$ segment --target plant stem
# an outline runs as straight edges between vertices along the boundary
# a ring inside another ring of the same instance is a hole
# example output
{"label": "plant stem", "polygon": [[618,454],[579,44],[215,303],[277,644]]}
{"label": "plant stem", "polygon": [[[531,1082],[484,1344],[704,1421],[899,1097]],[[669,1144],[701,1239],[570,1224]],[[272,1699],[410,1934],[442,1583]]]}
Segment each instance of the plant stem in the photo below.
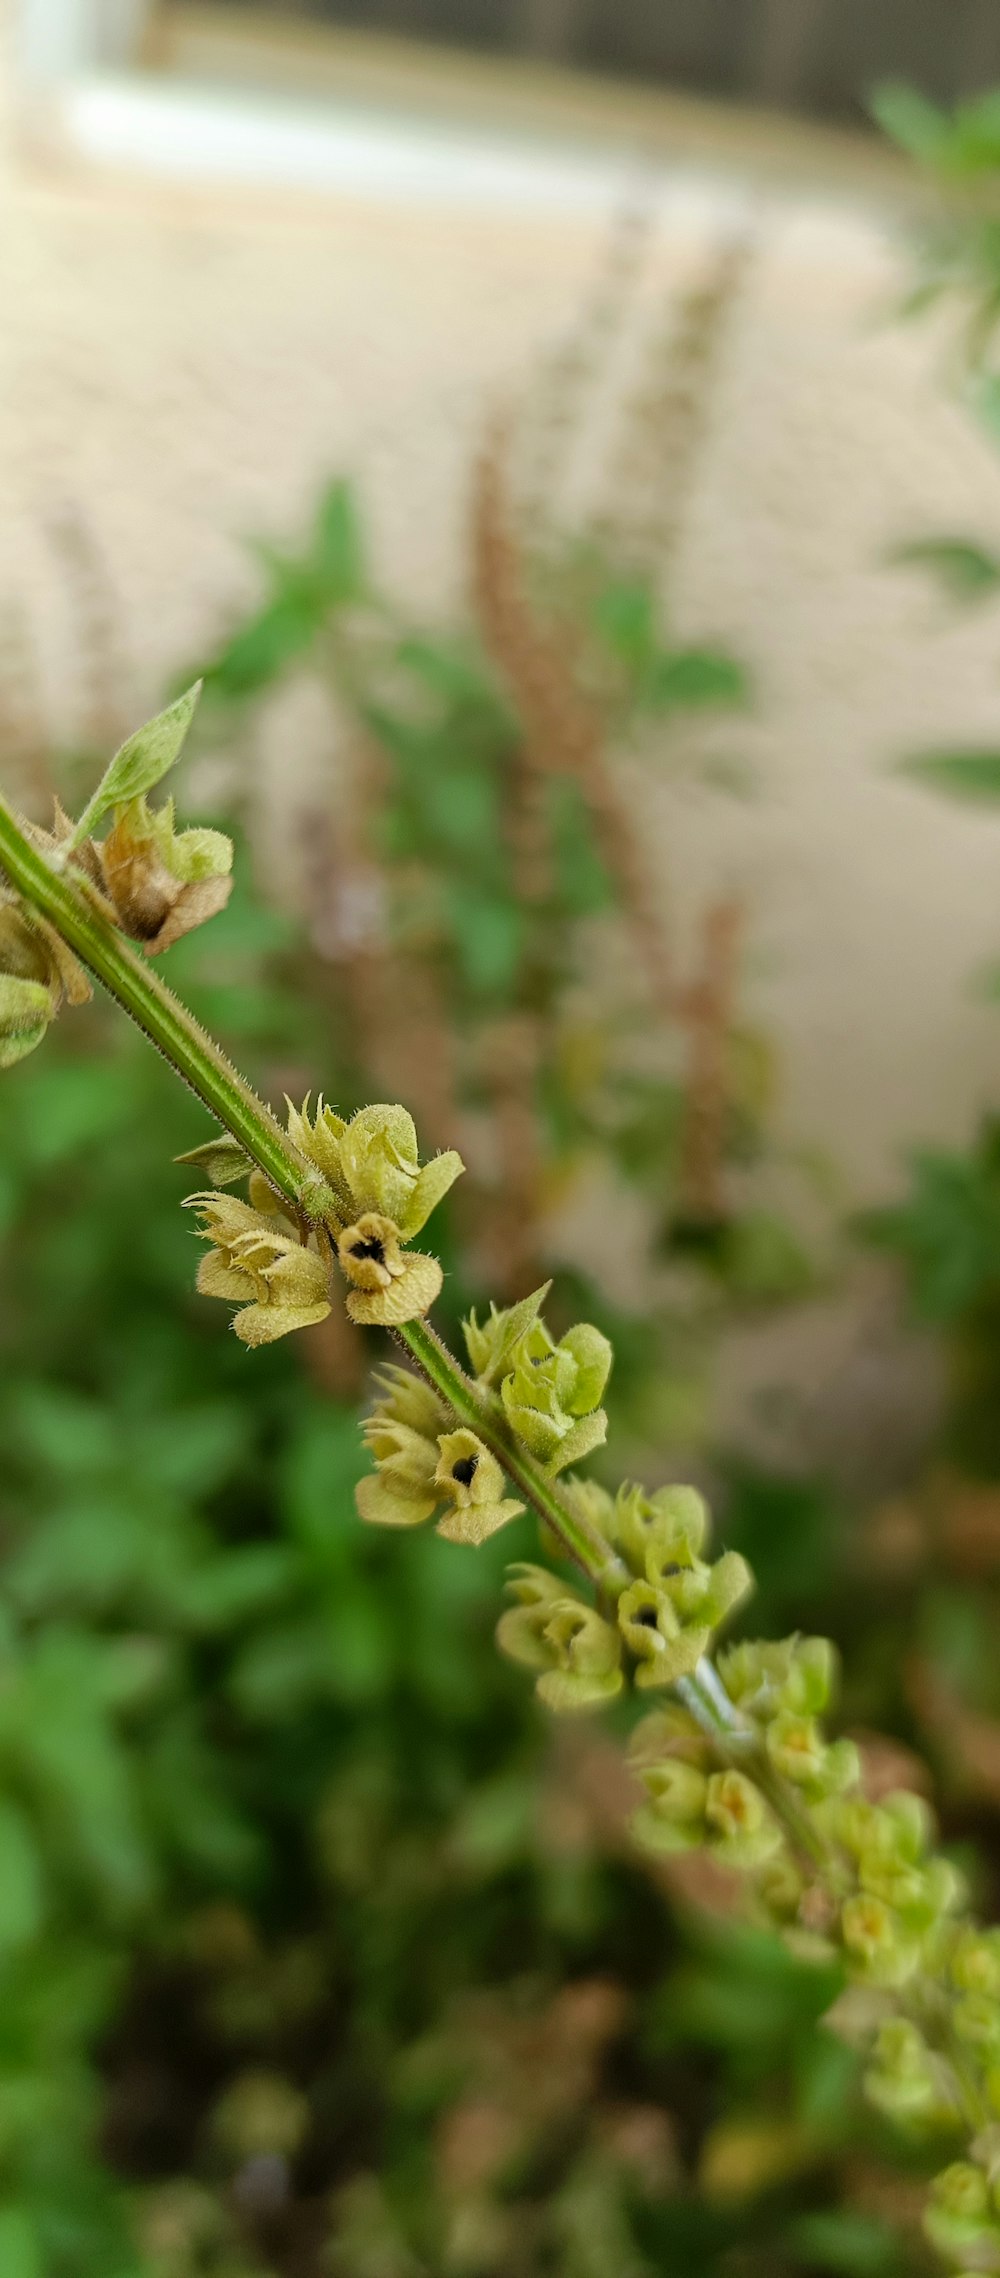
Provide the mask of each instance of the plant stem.
{"label": "plant stem", "polygon": [[279,1192],[312,1219],[322,1219],[335,1198],[320,1175],[285,1135],[273,1115],[197,1021],[95,906],[85,879],[71,869],[57,873],[0,798],[0,864],[19,891],[39,910],[109,993],[120,1004],[215,1117],[234,1136]]}
{"label": "plant stem", "polygon": [[[0,798],[0,865],[19,892],[41,913],[276,1188],[308,1221],[336,1225],[336,1202],[331,1190],[209,1035],[95,905],[89,882],[70,866],[57,871]],[[480,1393],[424,1318],[402,1325],[397,1333],[414,1360],[460,1419],[481,1437],[574,1562],[598,1588],[612,1591],[629,1577],[622,1562],[600,1534],[570,1504],[527,1451],[519,1447],[492,1403]],[[770,1770],[756,1734],[747,1727],[710,1662],[703,1659],[696,1674],[675,1688],[712,1740],[721,1762],[750,1769],[784,1824],[794,1847],[815,1860],[824,1848],[792,1791]]]}
{"label": "plant stem", "polygon": [[712,1662],[704,1656],[691,1677],[679,1679],[674,1689],[724,1761],[746,1772],[769,1802],[792,1847],[806,1865],[820,1870],[831,1883],[842,1881],[841,1866],[811,1820],[790,1783],[780,1777],[768,1759],[758,1728],[745,1720],[729,1696]]}
{"label": "plant stem", "polygon": [[[336,1201],[325,1181],[282,1130],[269,1108],[258,1098],[212,1038],[95,906],[87,880],[71,868],[56,871],[0,798],[0,864],[21,894],[46,918],[276,1188],[295,1208],[316,1224],[336,1220]],[[411,1354],[460,1417],[483,1438],[576,1563],[597,1586],[626,1579],[624,1568],[599,1533],[569,1506],[530,1455],[518,1448],[426,1321],[404,1324],[398,1332]]]}
{"label": "plant stem", "polygon": [[550,1526],[567,1551],[598,1588],[628,1581],[628,1570],[599,1533],[574,1511],[527,1452],[519,1447],[497,1418],[495,1404],[487,1403],[470,1379],[461,1371],[427,1320],[414,1321],[398,1331],[422,1369],[464,1422],[485,1440],[513,1482],[521,1488],[543,1520]]}

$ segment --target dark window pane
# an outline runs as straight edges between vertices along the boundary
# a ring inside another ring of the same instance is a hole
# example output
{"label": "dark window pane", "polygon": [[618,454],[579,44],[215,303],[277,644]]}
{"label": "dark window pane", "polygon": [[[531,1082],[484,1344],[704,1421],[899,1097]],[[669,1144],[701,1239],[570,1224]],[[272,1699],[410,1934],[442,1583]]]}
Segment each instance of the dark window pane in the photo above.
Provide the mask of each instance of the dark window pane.
{"label": "dark window pane", "polygon": [[[739,100],[759,100],[822,115],[864,119],[870,88],[888,77],[908,79],[929,94],[945,100],[1000,82],[1000,0],[271,0],[271,12],[487,50],[552,56],[606,73],[681,86]],[[228,0],[235,13],[244,0]]]}

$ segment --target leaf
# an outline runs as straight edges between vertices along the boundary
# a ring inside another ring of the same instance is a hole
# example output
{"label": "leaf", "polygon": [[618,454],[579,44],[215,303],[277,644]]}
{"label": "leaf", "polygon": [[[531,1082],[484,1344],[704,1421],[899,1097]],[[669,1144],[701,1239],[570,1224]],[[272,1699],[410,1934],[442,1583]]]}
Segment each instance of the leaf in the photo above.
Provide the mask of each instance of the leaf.
{"label": "leaf", "polygon": [[595,620],[598,631],[612,651],[634,672],[641,673],[655,653],[656,625],[655,602],[650,585],[638,580],[623,580],[610,583],[598,596],[595,611]]}
{"label": "leaf", "polygon": [[989,804],[1000,800],[1000,750],[960,750],[954,751],[931,750],[908,758],[900,763],[900,771],[931,787],[967,801]]}
{"label": "leaf", "polygon": [[323,619],[324,611],[313,602],[307,603],[299,592],[284,592],[237,630],[215,660],[204,668],[204,680],[209,693],[233,702],[251,696],[278,679],[289,663],[309,647]]}
{"label": "leaf", "polygon": [[464,979],[471,990],[484,996],[503,997],[511,990],[518,974],[524,937],[523,915],[517,905],[492,894],[477,892],[474,885],[454,881],[450,885],[448,896],[449,914],[455,939],[456,953]]}
{"label": "leaf", "polygon": [[362,598],[365,590],[365,560],[360,523],[352,487],[346,480],[338,479],[331,484],[322,497],[317,515],[315,529],[314,560],[330,602]]}
{"label": "leaf", "polygon": [[204,1172],[212,1186],[221,1189],[235,1184],[247,1176],[252,1167],[250,1159],[236,1141],[224,1132],[219,1132],[216,1137],[174,1158],[175,1163],[193,1166]]}
{"label": "leaf", "polygon": [[[44,1900],[42,1866],[29,1822],[23,1810],[10,1799],[0,1799],[0,1955],[27,1942],[36,1935],[41,1925]],[[0,2269],[7,2270],[0,2258]]]}
{"label": "leaf", "polygon": [[910,542],[893,550],[888,559],[898,564],[925,567],[935,573],[949,596],[959,602],[972,602],[990,595],[1000,587],[1000,558],[971,541],[958,538],[930,538]]}
{"label": "leaf", "polygon": [[120,748],[110,762],[101,781],[74,832],[71,845],[78,846],[112,808],[146,794],[168,773],[181,752],[203,684],[198,680],[165,709],[138,729]]}
{"label": "leaf", "polygon": [[5,2278],[45,2278],[41,2244],[33,2217],[29,2211],[16,2204],[0,2208],[0,2270]]}
{"label": "leaf", "polygon": [[873,91],[870,101],[871,114],[886,134],[911,156],[926,164],[937,163],[950,138],[950,123],[946,113],[910,86],[898,83],[887,83]]}
{"label": "leaf", "polygon": [[914,1305],[926,1319],[953,1321],[995,1288],[1000,1278],[1000,1175],[992,1157],[989,1125],[971,1157],[924,1151],[912,1158],[912,1195],[900,1206],[869,1211],[859,1221],[861,1231],[877,1246],[896,1251],[906,1261]]}
{"label": "leaf", "polygon": [[709,648],[693,647],[662,653],[652,666],[643,691],[643,701],[652,710],[744,703],[748,698],[749,684],[745,670],[737,660],[720,651]]}
{"label": "leaf", "polygon": [[992,444],[1000,443],[1000,375],[985,371],[974,373],[968,385],[967,394],[974,415],[985,430]]}
{"label": "leaf", "polygon": [[848,2209],[803,2215],[791,2224],[788,2235],[788,2244],[796,2255],[818,2270],[844,2274],[844,2278],[879,2278],[899,2270],[897,2235],[886,2223]]}

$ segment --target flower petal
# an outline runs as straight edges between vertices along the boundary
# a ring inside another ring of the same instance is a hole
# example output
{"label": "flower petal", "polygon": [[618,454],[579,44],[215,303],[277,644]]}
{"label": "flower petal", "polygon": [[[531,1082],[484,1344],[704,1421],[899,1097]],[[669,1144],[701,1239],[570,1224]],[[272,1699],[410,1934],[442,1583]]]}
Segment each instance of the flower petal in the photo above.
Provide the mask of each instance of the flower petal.
{"label": "flower petal", "polygon": [[153,937],[144,942],[145,953],[152,957],[160,954],[185,935],[222,911],[231,895],[232,879],[226,876],[214,876],[201,879],[183,888]]}
{"label": "flower petal", "polygon": [[436,1532],[452,1542],[477,1547],[524,1511],[525,1506],[514,1499],[506,1499],[492,1504],[468,1505],[462,1508],[455,1507],[438,1521]]}
{"label": "flower petal", "polygon": [[360,1517],[369,1524],[397,1527],[407,1527],[423,1523],[432,1516],[438,1502],[437,1494],[412,1495],[396,1493],[387,1487],[376,1473],[362,1478],[355,1490],[355,1500]]}
{"label": "flower petal", "polygon": [[287,1334],[322,1321],[331,1313],[331,1304],[327,1301],[309,1306],[287,1306],[255,1303],[239,1313],[234,1319],[233,1326],[239,1339],[248,1346],[254,1347],[275,1341]]}
{"label": "flower petal", "polygon": [[196,1278],[196,1288],[201,1294],[234,1302],[244,1302],[255,1297],[258,1285],[250,1274],[227,1264],[222,1252],[213,1248],[200,1261]]}
{"label": "flower petal", "polygon": [[352,1320],[363,1325],[400,1325],[425,1314],[439,1295],[443,1282],[443,1271],[438,1261],[420,1252],[406,1256],[403,1273],[386,1289],[375,1291],[352,1290],[347,1297],[347,1313]]}
{"label": "flower petal", "polygon": [[454,1150],[448,1150],[431,1159],[420,1171],[400,1223],[404,1239],[411,1239],[420,1232],[430,1215],[465,1169],[461,1156]]}

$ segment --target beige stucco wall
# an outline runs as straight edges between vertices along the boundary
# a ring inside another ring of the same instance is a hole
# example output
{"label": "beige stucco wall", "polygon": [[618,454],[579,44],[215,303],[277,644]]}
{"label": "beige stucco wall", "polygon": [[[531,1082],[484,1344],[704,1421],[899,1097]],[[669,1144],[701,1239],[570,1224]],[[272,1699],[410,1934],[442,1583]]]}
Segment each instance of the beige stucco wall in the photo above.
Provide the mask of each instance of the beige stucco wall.
{"label": "beige stucco wall", "polygon": [[[649,852],[690,910],[716,882],[736,882],[750,900],[752,1009],[777,1035],[782,1069],[781,1128],[790,1141],[828,1145],[858,1196],[890,1188],[900,1146],[915,1135],[959,1139],[985,1101],[1000,1102],[1000,1019],[971,998],[968,976],[1000,948],[1000,819],[940,804],[894,777],[891,762],[915,743],[1000,736],[1000,611],[952,619],[913,576],[885,566],[886,549],[914,531],[967,529],[1000,540],[1000,461],[948,396],[927,335],[891,320],[898,259],[872,191],[794,195],[787,181],[755,195],[758,254],[734,328],[685,544],[683,617],[688,631],[718,633],[750,661],[760,689],[754,718],[728,726],[723,744],[753,759],[759,786],[751,802],[696,796],[643,769]],[[0,270],[2,321],[0,587],[28,610],[42,655],[53,716],[71,731],[75,698],[70,616],[53,524],[68,503],[87,518],[112,573],[137,710],[254,588],[240,534],[289,530],[331,468],[353,468],[369,503],[379,553],[398,589],[443,610],[461,589],[464,479],[487,404],[513,388],[574,313],[605,234],[599,211],[526,210],[177,184],[95,170],[9,138]],[[668,203],[656,257],[661,277],[691,275],[711,237],[712,196]]]}

